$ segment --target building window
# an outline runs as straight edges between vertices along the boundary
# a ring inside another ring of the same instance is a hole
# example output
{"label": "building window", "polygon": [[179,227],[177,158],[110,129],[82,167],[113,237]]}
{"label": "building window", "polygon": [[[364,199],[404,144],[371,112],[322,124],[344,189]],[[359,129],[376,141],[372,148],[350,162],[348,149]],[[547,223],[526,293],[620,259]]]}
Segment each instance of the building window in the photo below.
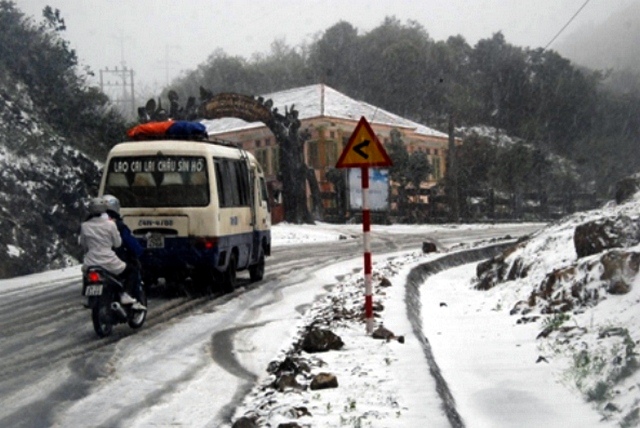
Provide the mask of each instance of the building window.
{"label": "building window", "polygon": [[267,173],[267,174],[271,173],[271,169],[269,164],[268,161],[268,151],[265,149],[255,150],[255,156],[257,160]]}
{"label": "building window", "polygon": [[320,163],[318,147],[318,141],[307,141],[307,159],[309,166],[315,169],[320,169]]}
{"label": "building window", "polygon": [[261,141],[259,140],[255,140],[255,147],[261,147]]}
{"label": "building window", "polygon": [[278,146],[274,146],[271,150],[271,160],[272,174],[277,175],[279,174],[280,170],[280,147]]}
{"label": "building window", "polygon": [[326,142],[325,147],[325,152],[326,166],[333,167],[336,165],[338,158],[338,143],[330,141],[332,142]]}
{"label": "building window", "polygon": [[335,139],[335,131],[330,131],[330,137],[331,139]]}
{"label": "building window", "polygon": [[441,167],[440,158],[438,157],[433,157],[432,159],[432,163],[433,171],[432,175],[435,180],[438,180],[442,178],[442,174]]}

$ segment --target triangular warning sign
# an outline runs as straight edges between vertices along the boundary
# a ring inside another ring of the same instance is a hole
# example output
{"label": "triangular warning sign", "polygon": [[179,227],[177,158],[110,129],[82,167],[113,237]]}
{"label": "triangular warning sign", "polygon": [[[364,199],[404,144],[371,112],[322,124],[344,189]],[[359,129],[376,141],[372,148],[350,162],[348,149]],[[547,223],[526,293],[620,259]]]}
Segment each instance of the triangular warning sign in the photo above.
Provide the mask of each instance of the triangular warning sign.
{"label": "triangular warning sign", "polygon": [[336,168],[371,167],[380,167],[391,166],[392,162],[382,145],[374,133],[370,125],[363,115],[357,125],[342,153],[336,165]]}

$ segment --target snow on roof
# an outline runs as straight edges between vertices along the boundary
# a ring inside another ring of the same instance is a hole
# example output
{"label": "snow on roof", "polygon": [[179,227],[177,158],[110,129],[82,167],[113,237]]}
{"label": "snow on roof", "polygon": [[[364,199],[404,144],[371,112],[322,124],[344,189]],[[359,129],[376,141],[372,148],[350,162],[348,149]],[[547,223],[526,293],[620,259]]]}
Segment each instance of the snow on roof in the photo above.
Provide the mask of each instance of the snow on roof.
{"label": "snow on roof", "polygon": [[[304,120],[319,117],[342,119],[357,121],[363,116],[372,124],[377,124],[413,130],[416,134],[447,138],[447,134],[404,118],[362,101],[355,100],[326,85],[316,84],[263,95],[263,99],[271,99],[275,107],[282,113],[293,105],[299,113],[299,119]],[[264,124],[260,122],[249,123],[235,117],[201,121],[206,125],[209,135],[224,133],[262,127]]]}

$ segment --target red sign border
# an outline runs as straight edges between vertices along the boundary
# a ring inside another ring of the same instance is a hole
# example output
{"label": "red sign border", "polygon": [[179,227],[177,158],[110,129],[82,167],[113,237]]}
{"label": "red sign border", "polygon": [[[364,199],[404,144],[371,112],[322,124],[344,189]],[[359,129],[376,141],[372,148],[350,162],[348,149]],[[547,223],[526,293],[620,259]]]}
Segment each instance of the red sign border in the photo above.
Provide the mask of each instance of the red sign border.
{"label": "red sign border", "polygon": [[[373,131],[369,123],[364,116],[362,116],[351,136],[348,143],[343,150],[337,163],[336,164],[336,168],[350,168],[373,167],[385,167],[392,166],[392,162],[386,151]],[[373,142],[384,159],[384,160],[376,162],[362,162],[345,164],[345,159],[349,151],[351,151],[357,136],[363,126],[373,139]]]}

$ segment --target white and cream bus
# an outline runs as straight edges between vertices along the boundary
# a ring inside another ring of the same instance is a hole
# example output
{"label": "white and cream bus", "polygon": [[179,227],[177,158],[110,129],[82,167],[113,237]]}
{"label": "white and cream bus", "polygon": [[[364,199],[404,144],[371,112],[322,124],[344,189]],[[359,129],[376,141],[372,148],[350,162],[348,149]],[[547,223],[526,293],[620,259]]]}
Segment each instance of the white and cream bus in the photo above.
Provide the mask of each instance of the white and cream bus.
{"label": "white and cream bus", "polygon": [[116,196],[121,204],[121,214],[125,223],[146,250],[141,261],[146,285],[155,284],[158,278],[179,282],[189,277],[198,285],[204,287],[216,286],[227,292],[234,289],[236,281],[236,271],[248,269],[253,281],[261,280],[264,274],[265,256],[270,255],[271,243],[270,227],[271,223],[266,185],[262,168],[251,154],[241,149],[217,143],[176,140],[150,140],[146,141],[120,143],[113,148],[108,155],[100,187],[100,195],[109,194]]}

